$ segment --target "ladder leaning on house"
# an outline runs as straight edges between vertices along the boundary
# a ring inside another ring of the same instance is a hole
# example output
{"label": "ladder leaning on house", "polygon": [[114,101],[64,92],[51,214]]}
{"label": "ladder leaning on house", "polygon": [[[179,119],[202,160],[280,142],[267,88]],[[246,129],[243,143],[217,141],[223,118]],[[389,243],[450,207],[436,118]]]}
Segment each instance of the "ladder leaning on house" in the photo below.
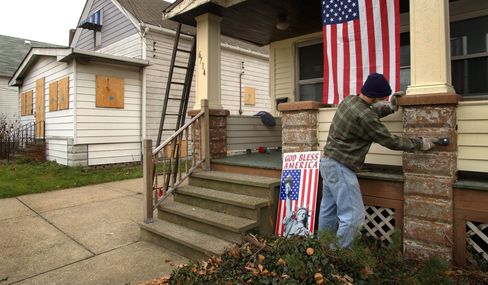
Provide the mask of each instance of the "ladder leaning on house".
{"label": "ladder leaning on house", "polygon": [[[160,122],[158,135],[156,143],[156,147],[160,145],[162,137],[164,132],[169,132],[174,133],[184,126],[191,88],[195,64],[196,54],[196,37],[193,35],[185,34],[181,32],[182,23],[179,23],[176,30],[175,39],[169,69]],[[170,149],[169,159],[172,166],[172,171],[165,173],[166,176],[163,181],[163,189],[167,189],[172,177],[174,183],[176,180],[180,161],[179,161],[181,149],[183,144],[183,136],[179,135],[176,140],[172,141]],[[191,49],[181,48],[181,34],[191,37]],[[184,73],[184,82],[175,80],[173,77],[175,70],[182,70]],[[170,102],[176,102],[178,112],[172,112],[167,109]],[[185,57],[189,58],[186,64],[178,65],[177,60],[180,56]],[[156,175],[156,179],[152,178],[157,188],[157,172],[156,165],[153,169],[153,176]],[[181,93],[177,94],[179,90],[181,88]],[[172,120],[166,120],[172,118]]]}

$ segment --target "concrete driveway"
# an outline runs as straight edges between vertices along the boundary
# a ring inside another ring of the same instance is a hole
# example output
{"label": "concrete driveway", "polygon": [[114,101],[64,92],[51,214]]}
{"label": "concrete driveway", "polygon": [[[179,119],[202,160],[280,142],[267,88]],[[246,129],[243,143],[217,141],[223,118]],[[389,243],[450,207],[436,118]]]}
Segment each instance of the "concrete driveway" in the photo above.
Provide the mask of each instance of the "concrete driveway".
{"label": "concrete driveway", "polygon": [[132,285],[170,273],[178,264],[189,262],[186,258],[149,243],[139,240],[139,228],[137,223],[142,220],[142,179],[134,179],[24,196],[0,200],[0,285],[14,284],[103,284]]}

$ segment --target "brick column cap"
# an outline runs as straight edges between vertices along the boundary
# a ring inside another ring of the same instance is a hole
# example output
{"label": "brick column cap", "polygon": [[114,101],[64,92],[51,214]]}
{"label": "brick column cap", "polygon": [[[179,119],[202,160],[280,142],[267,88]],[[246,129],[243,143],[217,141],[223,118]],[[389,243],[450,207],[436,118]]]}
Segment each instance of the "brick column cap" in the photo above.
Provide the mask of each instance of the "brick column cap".
{"label": "brick column cap", "polygon": [[[230,115],[230,111],[229,110],[219,109],[209,109],[209,115],[212,116],[219,116],[226,117]],[[197,109],[196,110],[192,110],[188,111],[188,115],[192,117],[198,114],[201,110]]]}
{"label": "brick column cap", "polygon": [[457,105],[459,101],[462,101],[462,96],[455,94],[417,94],[415,95],[407,95],[399,98],[398,103],[401,106],[428,105]]}
{"label": "brick column cap", "polygon": [[304,110],[317,110],[320,108],[325,106],[325,104],[323,104],[317,101],[300,101],[298,102],[282,103],[278,105],[278,111],[283,112],[295,111]]}

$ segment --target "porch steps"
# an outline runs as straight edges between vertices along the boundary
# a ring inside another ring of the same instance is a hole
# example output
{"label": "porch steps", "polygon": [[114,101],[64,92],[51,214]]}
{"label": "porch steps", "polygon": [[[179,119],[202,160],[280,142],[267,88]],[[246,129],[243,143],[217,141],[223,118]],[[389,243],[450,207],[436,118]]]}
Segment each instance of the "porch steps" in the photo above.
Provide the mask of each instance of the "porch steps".
{"label": "porch steps", "polygon": [[193,260],[203,259],[209,256],[220,255],[224,253],[225,249],[229,247],[233,243],[221,239],[211,235],[205,234],[187,227],[165,221],[156,218],[153,223],[150,224],[140,223],[141,235],[141,239],[148,241],[171,250],[177,253],[187,257]]}
{"label": "porch steps", "polygon": [[141,238],[157,244],[179,253],[191,259],[200,259],[206,256],[219,255],[234,242],[241,242],[243,236],[250,232],[268,235],[273,233],[279,186],[279,179],[259,176],[213,171],[200,171],[192,174],[189,179],[189,185],[180,187],[175,193],[172,200],[168,199],[158,208],[158,215],[153,224],[140,223]]}

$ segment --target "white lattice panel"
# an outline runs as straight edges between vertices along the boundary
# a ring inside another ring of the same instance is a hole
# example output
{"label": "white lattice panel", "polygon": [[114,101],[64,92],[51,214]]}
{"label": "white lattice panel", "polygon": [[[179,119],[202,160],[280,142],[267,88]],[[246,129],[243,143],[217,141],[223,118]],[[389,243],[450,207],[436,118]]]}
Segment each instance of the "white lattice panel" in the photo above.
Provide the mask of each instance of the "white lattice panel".
{"label": "white lattice panel", "polygon": [[366,213],[366,217],[365,222],[363,227],[366,232],[366,236],[371,236],[380,241],[390,243],[392,242],[391,236],[395,229],[395,214],[393,209],[388,208],[384,208],[365,205]]}
{"label": "white lattice panel", "polygon": [[488,261],[488,224],[484,224],[467,221],[466,223],[467,229],[466,235],[467,237],[467,243],[472,246],[473,249],[478,253],[486,260]]}

